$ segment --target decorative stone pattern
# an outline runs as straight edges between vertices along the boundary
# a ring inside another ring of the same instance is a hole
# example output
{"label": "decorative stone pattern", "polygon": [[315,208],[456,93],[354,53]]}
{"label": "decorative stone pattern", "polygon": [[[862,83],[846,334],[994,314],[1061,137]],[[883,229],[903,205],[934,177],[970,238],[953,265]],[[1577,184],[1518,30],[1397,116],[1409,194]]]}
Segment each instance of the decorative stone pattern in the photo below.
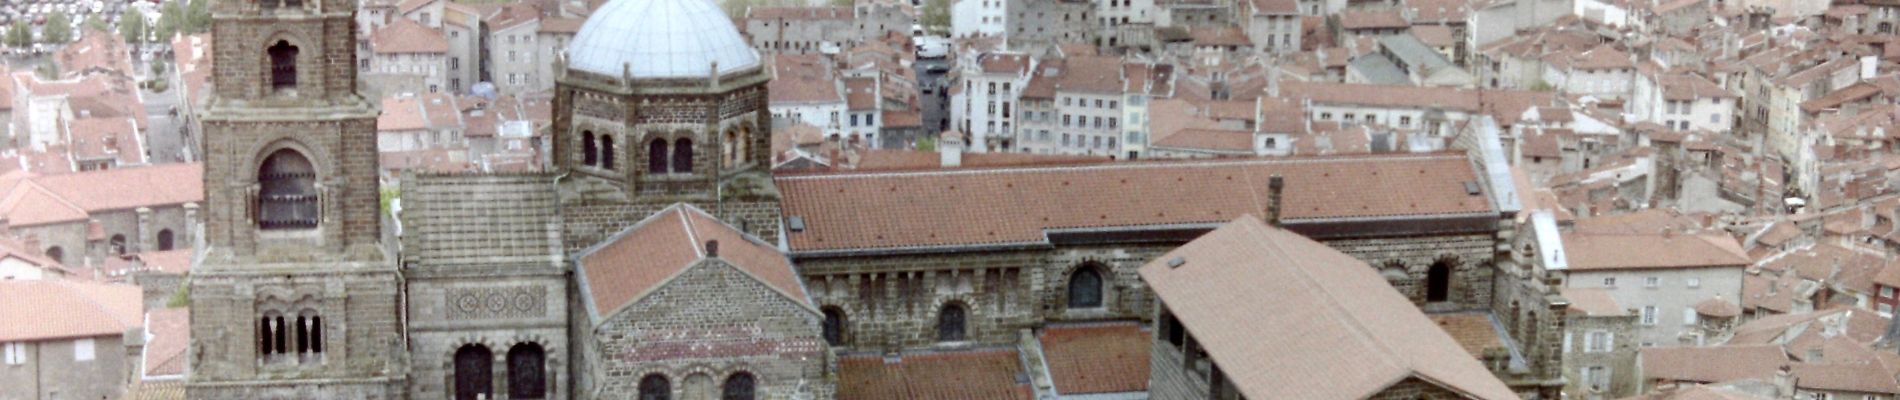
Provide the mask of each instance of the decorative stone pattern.
{"label": "decorative stone pattern", "polygon": [[447,316],[452,319],[481,319],[534,317],[546,315],[546,289],[540,286],[508,286],[506,287],[466,288],[451,289],[447,293],[445,302],[451,305]]}
{"label": "decorative stone pattern", "polygon": [[[758,398],[835,398],[835,383],[825,375],[836,370],[836,362],[820,335],[819,314],[724,262],[716,259],[698,263],[617,314],[604,316],[584,338],[582,391],[595,395],[636,393],[639,380],[650,374],[661,374],[671,382],[675,398],[691,398],[688,393],[717,393],[717,384],[737,373],[750,373],[756,378]],[[695,387],[702,383],[712,383],[713,387]]]}

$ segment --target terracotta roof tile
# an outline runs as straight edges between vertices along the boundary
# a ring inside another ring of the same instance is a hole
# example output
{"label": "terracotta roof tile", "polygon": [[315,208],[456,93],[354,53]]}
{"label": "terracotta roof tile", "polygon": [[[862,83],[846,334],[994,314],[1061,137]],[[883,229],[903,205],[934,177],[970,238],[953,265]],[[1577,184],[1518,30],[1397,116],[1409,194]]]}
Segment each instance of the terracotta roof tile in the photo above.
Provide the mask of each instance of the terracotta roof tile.
{"label": "terracotta roof tile", "polygon": [[1653,347],[1638,349],[1642,374],[1645,380],[1655,379],[1710,383],[1746,379],[1770,379],[1777,369],[1788,362],[1788,358],[1779,345],[1736,345],[1716,347]]}
{"label": "terracotta roof tile", "polygon": [[801,103],[841,103],[845,101],[835,74],[835,68],[820,55],[795,55],[782,54],[773,57],[774,77],[768,84],[770,102],[775,105]]}
{"label": "terracotta roof tile", "polygon": [[159,308],[147,312],[145,316],[145,332],[148,338],[143,355],[144,377],[181,376],[185,373],[185,352],[190,339],[189,319],[189,308]]}
{"label": "terracotta roof tile", "polygon": [[1475,359],[1483,359],[1486,350],[1506,348],[1497,328],[1488,314],[1478,313],[1457,313],[1455,314],[1428,314],[1429,318],[1444,331],[1449,335]]}
{"label": "terracotta roof tile", "polygon": [[1023,371],[1018,353],[1013,350],[975,350],[969,351],[904,355],[901,359],[889,360],[879,356],[847,356],[840,360],[838,400],[875,400],[896,399],[919,400],[1027,400],[1032,398],[1030,386],[1016,380]]}
{"label": "terracotta roof tile", "polygon": [[395,21],[378,29],[371,35],[370,42],[374,52],[380,54],[437,53],[446,53],[448,49],[448,42],[441,32],[406,18],[396,18]]}
{"label": "terracotta roof tile", "polygon": [[[137,286],[127,285],[85,283],[66,280],[0,280],[0,321],[31,321],[31,323],[14,323],[0,324],[0,342],[53,340],[57,339],[122,335],[129,329],[142,326],[143,293]],[[59,317],[49,319],[48,310],[57,310]]]}
{"label": "terracotta roof tile", "polygon": [[1826,364],[1800,363],[1793,366],[1792,372],[1796,379],[1797,386],[1803,389],[1868,393],[1900,393],[1900,381],[1896,381],[1897,372],[1892,365],[1878,364],[1874,365],[1864,364],[1842,364],[1830,363]]}
{"label": "terracotta roof tile", "polygon": [[1480,214],[1492,211],[1486,196],[1467,194],[1465,183],[1479,181],[1472,165],[1461,153],[1435,153],[1241,160],[1139,162],[1084,166],[977,169],[932,172],[835,174],[779,176],[774,180],[784,195],[783,216],[802,219],[808,228],[788,233],[792,251],[809,251],[1043,242],[1045,229],[1151,225],[1220,223],[1243,214],[1260,214],[1267,208],[1268,177],[1277,174],[1285,177],[1283,219],[1290,222],[1353,218]]}
{"label": "terracotta roof tile", "polygon": [[709,258],[703,250],[707,241],[719,241],[718,257],[744,271],[807,308],[813,308],[789,261],[771,245],[745,234],[690,205],[680,203],[650,216],[602,243],[580,253],[578,257],[585,292],[597,318],[604,318],[652,291],[671,277]]}
{"label": "terracotta roof tile", "polygon": [[1625,316],[1629,315],[1628,309],[1620,305],[1603,288],[1562,288],[1561,292],[1564,298],[1570,302],[1568,309],[1572,311],[1579,312],[1587,316]]}
{"label": "terracotta roof tile", "polygon": [[1420,378],[1478,399],[1517,399],[1516,395],[1455,341],[1402,296],[1364,262],[1291,232],[1271,227],[1248,215],[1225,225],[1138,268],[1140,275],[1247,398],[1365,398],[1407,378]]}
{"label": "terracotta roof tile", "polygon": [[1625,235],[1573,233],[1563,237],[1570,268],[1576,270],[1647,269],[1661,268],[1742,267],[1752,262],[1733,239],[1727,236],[1706,234],[1629,234]]}
{"label": "terracotta roof tile", "polygon": [[1251,154],[1253,150],[1252,139],[1252,132],[1232,130],[1210,129],[1182,129],[1156,141],[1151,146],[1159,148],[1165,148]]}
{"label": "terracotta roof tile", "polygon": [[1347,30],[1404,28],[1409,25],[1397,10],[1380,10],[1378,11],[1345,11],[1340,13],[1339,19],[1341,27]]}
{"label": "terracotta roof tile", "polygon": [[1153,344],[1152,334],[1133,323],[1074,326],[1052,326],[1044,330],[1039,337],[1050,373],[1054,381],[1056,391],[1065,395],[1100,393],[1146,392],[1150,376],[1150,354]]}

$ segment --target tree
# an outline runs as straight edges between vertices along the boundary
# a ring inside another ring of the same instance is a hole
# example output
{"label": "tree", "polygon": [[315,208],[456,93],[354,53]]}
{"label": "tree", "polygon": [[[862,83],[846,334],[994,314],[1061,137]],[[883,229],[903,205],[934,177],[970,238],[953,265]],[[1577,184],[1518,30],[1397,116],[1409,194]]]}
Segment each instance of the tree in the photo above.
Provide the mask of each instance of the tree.
{"label": "tree", "polygon": [[7,29],[4,42],[7,46],[15,48],[25,48],[30,47],[33,43],[33,34],[26,22],[22,21],[17,21]]}
{"label": "tree", "polygon": [[119,32],[127,43],[136,44],[146,43],[146,24],[142,14],[135,12],[127,12],[122,18],[119,28]]}
{"label": "tree", "polygon": [[64,44],[73,40],[72,24],[69,16],[64,11],[54,11],[47,16],[45,24],[41,31],[42,41],[49,44]]}
{"label": "tree", "polygon": [[949,0],[925,0],[923,14],[922,23],[929,31],[936,32],[947,32],[950,27],[950,21],[951,17],[949,7]]}
{"label": "tree", "polygon": [[98,31],[102,32],[109,31],[110,27],[107,23],[100,18],[100,14],[95,13],[87,16],[82,25],[87,31]]}
{"label": "tree", "polygon": [[211,16],[208,3],[212,0],[190,0],[186,10],[185,16],[187,17],[184,31],[190,34],[203,33],[209,30]]}
{"label": "tree", "polygon": [[180,0],[167,0],[160,8],[160,16],[154,29],[156,40],[162,43],[170,41],[181,30],[185,17],[185,8],[180,4]]}

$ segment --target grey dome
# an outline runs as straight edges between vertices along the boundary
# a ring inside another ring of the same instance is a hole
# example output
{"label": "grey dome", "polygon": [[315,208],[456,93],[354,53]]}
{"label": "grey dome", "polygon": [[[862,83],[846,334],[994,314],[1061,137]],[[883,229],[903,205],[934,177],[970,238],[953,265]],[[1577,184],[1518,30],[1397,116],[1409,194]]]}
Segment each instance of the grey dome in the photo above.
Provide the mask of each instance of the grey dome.
{"label": "grey dome", "polygon": [[569,69],[619,77],[625,64],[635,78],[705,77],[715,61],[720,75],[760,65],[758,54],[746,43],[725,13],[708,0],[612,0],[593,13],[582,26],[567,49]]}

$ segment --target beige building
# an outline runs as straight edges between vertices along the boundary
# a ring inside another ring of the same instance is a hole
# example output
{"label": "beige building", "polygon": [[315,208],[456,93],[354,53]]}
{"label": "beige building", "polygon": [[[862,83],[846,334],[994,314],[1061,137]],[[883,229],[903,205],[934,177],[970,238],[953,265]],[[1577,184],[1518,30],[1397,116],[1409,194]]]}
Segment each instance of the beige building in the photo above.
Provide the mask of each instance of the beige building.
{"label": "beige building", "polygon": [[450,73],[448,66],[450,45],[441,32],[408,19],[400,19],[377,30],[370,40],[372,54],[368,71],[364,78],[370,82],[373,89],[384,94],[417,93],[436,93],[446,89]]}

